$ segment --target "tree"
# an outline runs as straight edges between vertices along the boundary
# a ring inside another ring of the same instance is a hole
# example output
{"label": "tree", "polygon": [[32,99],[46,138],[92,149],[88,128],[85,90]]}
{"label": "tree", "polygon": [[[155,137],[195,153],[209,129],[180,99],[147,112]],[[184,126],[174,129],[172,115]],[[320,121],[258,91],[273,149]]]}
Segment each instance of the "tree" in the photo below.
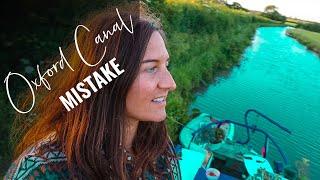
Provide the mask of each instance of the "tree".
{"label": "tree", "polygon": [[241,4],[237,2],[233,2],[233,4],[231,6],[235,9],[242,9],[242,8]]}
{"label": "tree", "polygon": [[279,9],[274,5],[268,5],[267,7],[266,5],[264,12],[267,13],[272,13],[277,11]]}
{"label": "tree", "polygon": [[286,21],[286,17],[282,15],[277,11],[279,9],[274,5],[269,5],[265,7],[264,13],[262,13],[262,15],[269,18],[273,20],[285,22],[283,21]]}
{"label": "tree", "polygon": [[242,7],[240,3],[236,2],[231,3],[233,4],[225,4],[230,8],[240,10],[242,10],[247,12],[250,11]]}

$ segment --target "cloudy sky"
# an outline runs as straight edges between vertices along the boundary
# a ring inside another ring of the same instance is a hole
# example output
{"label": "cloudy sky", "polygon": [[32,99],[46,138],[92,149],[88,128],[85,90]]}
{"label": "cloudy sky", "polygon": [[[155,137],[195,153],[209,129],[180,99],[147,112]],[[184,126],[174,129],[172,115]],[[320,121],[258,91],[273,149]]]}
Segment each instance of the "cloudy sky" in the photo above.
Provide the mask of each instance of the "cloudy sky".
{"label": "cloudy sky", "polygon": [[278,11],[282,14],[286,16],[291,17],[318,22],[320,22],[320,0],[228,0],[228,3],[237,2],[239,3],[245,8],[252,10],[264,11],[264,8],[268,5],[274,5],[278,7]]}

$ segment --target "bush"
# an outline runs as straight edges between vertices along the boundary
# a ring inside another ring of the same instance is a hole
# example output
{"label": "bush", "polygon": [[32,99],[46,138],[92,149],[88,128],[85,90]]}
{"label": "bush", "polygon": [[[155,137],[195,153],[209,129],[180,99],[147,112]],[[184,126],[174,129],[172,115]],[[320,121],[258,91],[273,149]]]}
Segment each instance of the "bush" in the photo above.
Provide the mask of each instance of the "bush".
{"label": "bush", "polygon": [[269,18],[273,20],[284,22],[286,21],[286,17],[280,14],[279,12],[275,11],[274,12],[266,13],[262,13],[262,16]]}
{"label": "bush", "polygon": [[297,26],[297,28],[299,28],[315,32],[319,32],[320,34],[320,23],[299,23]]}
{"label": "bush", "polygon": [[176,121],[184,124],[189,121],[188,107],[193,100],[195,91],[213,81],[216,76],[221,73],[232,68],[233,65],[238,64],[243,51],[250,43],[258,23],[264,22],[265,23],[269,21],[259,16],[255,16],[245,12],[211,4],[202,5],[199,3],[176,3],[172,1],[162,4],[153,2],[148,4],[155,11],[161,12],[161,16],[165,31],[167,35],[167,45],[169,52],[171,61],[170,70],[177,84],[177,89],[169,96],[167,109],[168,119],[167,123],[170,135],[174,142],[178,144],[178,138],[181,127]]}

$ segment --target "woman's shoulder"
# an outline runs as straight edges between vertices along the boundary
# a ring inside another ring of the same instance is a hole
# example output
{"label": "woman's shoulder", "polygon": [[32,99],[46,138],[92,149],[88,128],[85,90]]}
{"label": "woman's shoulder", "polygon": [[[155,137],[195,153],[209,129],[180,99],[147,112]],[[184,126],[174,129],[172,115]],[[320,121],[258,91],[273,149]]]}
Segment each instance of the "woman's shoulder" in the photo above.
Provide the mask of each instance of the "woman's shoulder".
{"label": "woman's shoulder", "polygon": [[[4,179],[66,179],[68,176],[68,171],[66,161],[66,157],[64,153],[49,146],[48,145],[49,140],[47,139],[32,146],[25,151],[13,162],[6,175]],[[49,147],[43,152],[39,154],[39,150],[44,146]]]}

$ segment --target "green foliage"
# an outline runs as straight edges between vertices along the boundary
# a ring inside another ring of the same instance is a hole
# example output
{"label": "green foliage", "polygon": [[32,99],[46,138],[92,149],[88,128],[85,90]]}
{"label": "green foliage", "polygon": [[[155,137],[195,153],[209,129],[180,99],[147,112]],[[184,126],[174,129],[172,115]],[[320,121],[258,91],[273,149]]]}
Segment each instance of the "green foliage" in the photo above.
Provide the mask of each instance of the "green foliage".
{"label": "green foliage", "polygon": [[298,178],[296,179],[301,180],[308,180],[309,178],[309,174],[310,160],[305,158],[301,158],[303,159],[296,161],[295,166],[297,170],[298,174]]}
{"label": "green foliage", "polygon": [[149,5],[153,11],[161,12],[161,18],[168,40],[167,45],[170,56],[170,70],[177,84],[177,89],[172,93],[168,99],[167,114],[167,123],[170,135],[174,142],[178,144],[178,138],[181,127],[176,121],[185,124],[190,118],[188,114],[188,108],[194,97],[194,92],[200,88],[213,81],[216,76],[230,69],[236,64],[238,64],[243,51],[250,43],[255,30],[259,23],[269,23],[270,21],[250,14],[242,11],[230,9],[225,7],[198,3],[189,4],[185,3],[161,3],[150,2]]}
{"label": "green foliage", "polygon": [[262,13],[262,16],[264,16],[273,20],[284,22],[286,21],[286,17],[282,15],[277,11],[272,11],[274,12],[268,12]]}
{"label": "green foliage", "polygon": [[249,12],[249,10],[245,8],[242,7],[240,3],[236,2],[231,3],[233,4],[227,4],[228,7],[233,9],[242,10],[248,12]]}
{"label": "green foliage", "polygon": [[300,23],[295,27],[311,31],[320,33],[320,23]]}
{"label": "green foliage", "polygon": [[297,27],[297,24],[293,22],[291,22],[287,20],[285,23],[286,26]]}
{"label": "green foliage", "polygon": [[263,16],[276,21],[280,21],[284,23],[286,21],[286,17],[282,15],[277,11],[279,9],[274,5],[269,5],[265,7],[264,13],[262,13],[262,17]]}
{"label": "green foliage", "polygon": [[268,5],[267,7],[266,5],[264,12],[273,12],[277,11],[278,8],[274,5]]}

